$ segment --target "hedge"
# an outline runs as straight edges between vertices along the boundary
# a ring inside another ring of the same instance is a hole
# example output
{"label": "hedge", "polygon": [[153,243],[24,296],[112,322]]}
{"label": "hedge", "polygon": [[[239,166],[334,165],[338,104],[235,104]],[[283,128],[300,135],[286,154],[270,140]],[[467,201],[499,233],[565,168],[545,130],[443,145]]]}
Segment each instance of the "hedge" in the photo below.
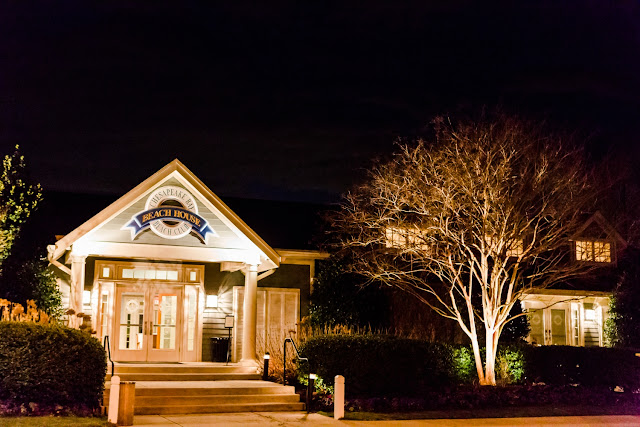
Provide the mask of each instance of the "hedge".
{"label": "hedge", "polygon": [[589,386],[606,386],[613,387],[618,386],[635,390],[640,388],[640,357],[636,356],[633,350],[612,348],[594,347],[548,346],[540,346],[538,347],[530,347],[526,352],[525,363],[526,381],[531,382],[543,382],[547,384],[577,384]]}
{"label": "hedge", "polygon": [[[331,384],[336,374],[345,376],[347,383],[346,391],[348,397],[362,397],[415,396],[430,390],[476,383],[477,377],[473,353],[470,346],[454,346],[383,335],[326,335],[311,338],[303,344],[302,351],[310,360],[313,371],[326,382]],[[541,383],[557,385],[577,385],[611,388],[618,386],[632,390],[640,389],[640,357],[636,357],[633,351],[607,348],[556,346],[532,346],[524,343],[499,346],[496,368],[497,379],[504,384],[526,384]]]}
{"label": "hedge", "polygon": [[302,345],[301,352],[310,359],[312,370],[322,378],[331,383],[336,375],[343,375],[348,379],[347,396],[371,396],[413,394],[426,387],[441,386],[452,382],[453,365],[449,347],[439,344],[384,335],[328,335],[311,338]]}
{"label": "hedge", "polygon": [[83,409],[90,409],[98,407],[103,392],[106,369],[106,358],[104,350],[97,339],[90,337],[87,333],[62,326],[15,322],[0,322],[0,399],[6,407],[29,407],[33,413],[36,407]]}

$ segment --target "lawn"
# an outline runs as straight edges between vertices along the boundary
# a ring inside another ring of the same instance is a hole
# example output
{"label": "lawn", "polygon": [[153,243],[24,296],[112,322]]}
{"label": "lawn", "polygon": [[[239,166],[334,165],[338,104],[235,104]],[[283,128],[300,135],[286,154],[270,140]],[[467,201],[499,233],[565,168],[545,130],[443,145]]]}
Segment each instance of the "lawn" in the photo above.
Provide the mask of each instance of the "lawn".
{"label": "lawn", "polygon": [[10,427],[65,427],[69,426],[88,427],[103,427],[109,425],[105,417],[99,417],[47,416],[36,416],[32,417],[0,417],[0,425]]}
{"label": "lawn", "polygon": [[[554,405],[552,406],[536,406],[468,409],[395,412],[345,412],[344,419],[360,421],[393,420],[443,419],[501,418],[525,417],[560,416],[614,415],[640,415],[640,408],[631,405],[593,406],[578,405],[572,406]],[[318,413],[330,417],[334,417],[332,412],[319,411]]]}

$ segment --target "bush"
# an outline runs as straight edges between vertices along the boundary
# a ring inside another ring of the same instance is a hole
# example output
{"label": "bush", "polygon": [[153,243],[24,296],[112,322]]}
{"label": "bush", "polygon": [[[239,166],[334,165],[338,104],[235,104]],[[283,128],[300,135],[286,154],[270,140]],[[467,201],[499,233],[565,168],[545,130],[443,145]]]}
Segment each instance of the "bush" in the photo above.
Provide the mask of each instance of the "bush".
{"label": "bush", "polygon": [[579,384],[587,386],[607,386],[611,387],[620,386],[625,388],[636,389],[640,388],[640,357],[635,356],[634,351],[630,350],[594,347],[544,346],[530,348],[526,357],[526,381],[541,382],[549,384]]}
{"label": "bush", "polygon": [[104,350],[98,340],[81,331],[57,325],[45,325],[17,322],[0,322],[0,401],[4,402],[5,410],[29,407],[31,412],[43,412],[43,408],[55,408],[58,412],[61,406],[73,410],[89,410],[98,407],[103,392],[106,369],[106,358]]}
{"label": "bush", "polygon": [[344,375],[349,383],[346,389],[347,396],[379,396],[412,395],[425,388],[442,386],[454,382],[451,348],[445,345],[385,335],[328,335],[311,338],[302,345],[301,352],[310,359],[312,369],[320,378],[331,384],[335,375]]}

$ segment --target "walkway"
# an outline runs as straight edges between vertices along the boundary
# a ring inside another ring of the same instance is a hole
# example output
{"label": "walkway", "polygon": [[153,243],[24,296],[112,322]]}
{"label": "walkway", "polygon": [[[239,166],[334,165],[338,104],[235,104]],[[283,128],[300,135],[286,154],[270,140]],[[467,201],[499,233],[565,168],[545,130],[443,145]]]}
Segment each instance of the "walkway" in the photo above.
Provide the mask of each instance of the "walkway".
{"label": "walkway", "polygon": [[472,426],[624,426],[640,426],[640,416],[582,416],[548,417],[504,418],[478,419],[405,420],[383,421],[336,421],[330,418],[317,414],[309,414],[298,412],[257,412],[255,413],[237,413],[223,414],[160,416],[161,415],[135,416],[134,421],[135,426],[161,427],[229,426],[298,426],[302,425],[325,426],[370,426],[374,427],[411,426],[440,426],[449,427]]}

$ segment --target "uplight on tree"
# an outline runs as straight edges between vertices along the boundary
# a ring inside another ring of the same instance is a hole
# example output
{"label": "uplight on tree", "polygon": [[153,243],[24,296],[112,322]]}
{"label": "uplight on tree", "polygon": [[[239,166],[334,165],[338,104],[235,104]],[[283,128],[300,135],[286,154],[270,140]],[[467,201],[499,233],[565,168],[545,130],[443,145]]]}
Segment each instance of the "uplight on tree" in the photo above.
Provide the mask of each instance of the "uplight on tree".
{"label": "uplight on tree", "polygon": [[[523,293],[534,288],[542,288],[583,273],[594,266],[587,263],[576,263],[571,256],[569,237],[583,224],[582,214],[592,208],[595,196],[581,151],[557,137],[543,133],[540,127],[514,118],[498,115],[478,121],[454,122],[437,120],[433,141],[420,140],[412,144],[400,144],[393,158],[374,167],[367,182],[346,196],[341,210],[332,220],[342,249],[354,252],[352,269],[374,281],[400,288],[414,295],[441,315],[456,321],[472,342],[479,383],[495,385],[495,362],[500,335],[511,318],[511,310]],[[486,348],[486,359],[482,361],[480,349],[483,343]],[[485,336],[479,337],[479,330],[484,330]]]}

